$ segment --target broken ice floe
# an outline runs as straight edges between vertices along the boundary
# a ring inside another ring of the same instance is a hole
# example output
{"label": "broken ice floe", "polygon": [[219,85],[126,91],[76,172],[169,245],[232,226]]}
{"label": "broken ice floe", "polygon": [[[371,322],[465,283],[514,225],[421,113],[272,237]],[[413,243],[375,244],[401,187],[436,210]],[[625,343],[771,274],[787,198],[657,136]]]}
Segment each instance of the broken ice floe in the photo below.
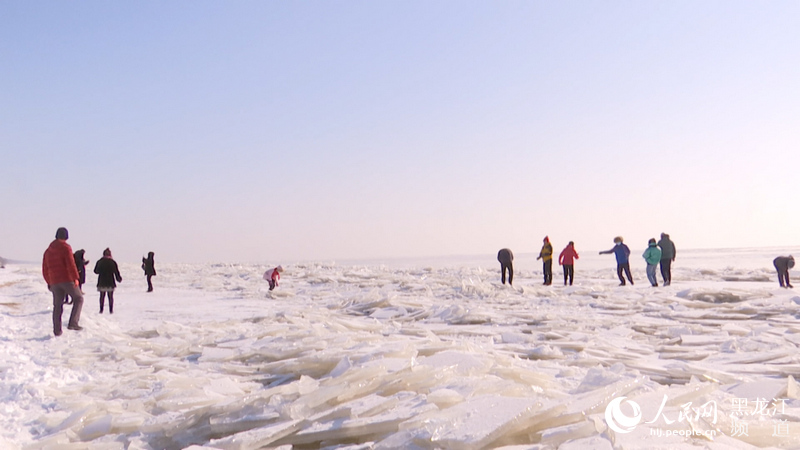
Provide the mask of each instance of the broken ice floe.
{"label": "broken ice floe", "polygon": [[[409,269],[321,264],[298,267],[274,297],[265,301],[257,265],[165,266],[161,289],[149,297],[121,286],[114,318],[84,312],[84,332],[49,338],[47,293],[35,268],[16,270],[13,284],[0,280],[0,303],[23,297],[22,310],[1,309],[0,406],[4,412],[0,444],[13,448],[166,449],[188,448],[253,449],[262,448],[484,448],[521,446],[525,448],[688,448],[697,443],[715,448],[759,446],[792,447],[798,443],[800,362],[795,354],[800,334],[792,292],[753,282],[769,272],[739,271],[724,267],[709,272],[676,270],[684,279],[667,288],[617,287],[610,268],[579,272],[581,285],[544,287],[520,270],[513,289],[500,285],[487,270],[470,267]],[[630,434],[608,428],[604,410],[611,401],[622,396],[640,405],[643,420]],[[718,417],[693,417],[689,413],[714,402]],[[730,276],[750,278],[732,285],[719,281]],[[750,425],[749,435],[736,430],[742,420]]]}

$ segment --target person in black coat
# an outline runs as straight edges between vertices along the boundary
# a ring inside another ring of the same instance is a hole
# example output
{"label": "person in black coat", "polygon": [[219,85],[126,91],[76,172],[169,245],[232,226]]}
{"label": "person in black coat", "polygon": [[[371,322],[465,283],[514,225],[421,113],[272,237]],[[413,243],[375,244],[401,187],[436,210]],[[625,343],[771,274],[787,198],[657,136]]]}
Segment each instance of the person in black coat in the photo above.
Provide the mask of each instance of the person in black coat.
{"label": "person in black coat", "polygon": [[156,271],[154,265],[154,252],[149,252],[147,258],[142,258],[142,268],[144,271],[147,280],[148,286],[147,292],[153,292],[153,287],[151,280],[153,276],[156,276]]}
{"label": "person in black coat", "polygon": [[789,273],[789,269],[793,268],[795,264],[794,258],[791,255],[787,257],[785,256],[780,256],[774,259],[773,263],[778,273],[780,287],[792,288],[794,287],[790,284]]}
{"label": "person in black coat", "polygon": [[507,248],[499,250],[497,258],[501,265],[501,280],[503,284],[505,284],[506,276],[506,270],[508,273],[508,279],[509,285],[512,285],[513,277],[513,266],[512,262],[514,258],[512,251]]}
{"label": "person in black coat", "polygon": [[84,258],[85,254],[85,249],[80,249],[74,253],[74,258],[75,262],[79,275],[79,287],[82,291],[83,284],[85,284],[86,272],[86,266],[90,262]]}
{"label": "person in black coat", "polygon": [[113,314],[114,298],[113,294],[116,287],[116,282],[121,282],[122,278],[119,271],[117,263],[112,258],[110,249],[106,248],[103,252],[103,258],[97,261],[94,269],[94,273],[98,274],[97,288],[100,293],[100,313],[102,314],[104,310],[105,296],[108,295],[109,305],[109,313]]}

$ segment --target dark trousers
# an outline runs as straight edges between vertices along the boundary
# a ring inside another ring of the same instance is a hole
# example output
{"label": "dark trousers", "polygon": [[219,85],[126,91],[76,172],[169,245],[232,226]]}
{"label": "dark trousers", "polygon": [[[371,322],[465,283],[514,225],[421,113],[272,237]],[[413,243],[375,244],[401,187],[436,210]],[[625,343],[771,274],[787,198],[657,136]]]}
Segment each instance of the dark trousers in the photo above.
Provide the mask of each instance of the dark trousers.
{"label": "dark trousers", "polygon": [[574,265],[563,265],[564,277],[564,285],[567,285],[568,280],[569,281],[569,285],[573,285],[574,271]]}
{"label": "dark trousers", "polygon": [[549,285],[552,283],[553,274],[552,273],[552,259],[543,262],[543,266],[544,284]]}
{"label": "dark trousers", "polygon": [[791,283],[790,285],[789,271],[787,267],[778,267],[776,264],[776,268],[778,275],[780,287],[792,287]]}
{"label": "dark trousers", "polygon": [[109,308],[109,313],[113,314],[114,298],[114,291],[110,291],[106,292],[102,291],[100,293],[100,297],[99,301],[100,305],[100,313],[104,312],[105,299],[107,293],[108,298]]}
{"label": "dark trousers", "polygon": [[670,285],[671,281],[671,265],[672,259],[661,259],[660,264],[660,269],[662,277],[664,281],[664,286]]}
{"label": "dark trousers", "polygon": [[148,292],[152,292],[153,291],[153,287],[151,279],[152,279],[152,275],[147,275],[146,279],[147,279],[148,288]]}
{"label": "dark trousers", "polygon": [[626,284],[625,280],[623,277],[623,270],[631,285],[634,284],[630,270],[629,263],[621,263],[617,265],[617,271],[618,277],[622,285]]}
{"label": "dark trousers", "polygon": [[508,281],[509,285],[511,285],[513,281],[513,266],[510,262],[508,263],[501,263],[501,281],[504,285],[506,281],[506,270],[508,273]]}
{"label": "dark trousers", "polygon": [[83,303],[83,295],[77,286],[73,283],[59,283],[51,286],[50,289],[53,295],[53,326],[54,334],[58,335],[62,334],[62,318],[64,302],[67,296],[72,297],[72,309],[67,327],[78,327]]}

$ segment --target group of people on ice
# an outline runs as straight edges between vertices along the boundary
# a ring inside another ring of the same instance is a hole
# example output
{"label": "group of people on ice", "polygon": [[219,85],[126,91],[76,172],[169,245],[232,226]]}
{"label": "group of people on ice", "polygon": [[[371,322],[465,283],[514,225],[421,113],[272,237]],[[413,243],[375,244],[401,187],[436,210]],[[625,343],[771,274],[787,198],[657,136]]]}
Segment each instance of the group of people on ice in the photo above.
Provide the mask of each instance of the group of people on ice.
{"label": "group of people on ice", "polygon": [[[668,234],[662,232],[660,242],[650,238],[647,249],[642,256],[647,264],[647,276],[652,286],[658,286],[656,275],[656,269],[660,263],[661,273],[665,287],[671,284],[671,265],[676,256],[676,249]],[[620,286],[626,285],[625,275],[630,285],[634,284],[631,273],[629,259],[631,251],[620,236],[616,236],[614,240],[615,246],[610,250],[598,252],[602,254],[614,254],[617,262],[617,272],[620,282]],[[563,267],[564,285],[572,285],[574,280],[574,261],[580,257],[571,240],[559,255],[558,263]],[[543,267],[544,285],[551,285],[553,278],[553,247],[548,236],[544,236],[542,248],[536,260],[543,260]],[[501,281],[504,285],[508,274],[508,284],[513,284],[513,252],[505,247],[498,252],[498,260],[501,265]]]}
{"label": "group of people on ice", "polygon": [[[652,238],[648,241],[648,247],[642,255],[646,263],[646,272],[648,280],[653,287],[658,287],[657,270],[659,266],[664,286],[669,286],[672,280],[671,267],[676,257],[676,248],[669,235],[662,232],[659,242]],[[615,246],[608,250],[599,252],[599,254],[614,254],[617,262],[617,275],[620,281],[620,286],[624,286],[628,283],[634,284],[631,272],[629,259],[631,252],[621,236],[616,236],[614,240]],[[574,260],[580,258],[571,240],[559,255],[559,265],[563,266],[564,285],[572,285],[574,277]],[[552,285],[553,248],[548,236],[543,239],[543,245],[536,260],[543,260],[543,267],[544,285]],[[793,255],[776,257],[773,262],[777,272],[780,286],[784,288],[793,288],[790,282],[789,271],[795,264]],[[501,265],[501,281],[504,285],[507,277],[509,285],[513,283],[513,253],[509,248],[499,250],[497,258]]]}
{"label": "group of people on ice", "polygon": [[[62,227],[57,230],[55,238],[44,253],[42,265],[42,273],[49,289],[53,295],[53,326],[54,334],[58,336],[62,334],[62,323],[63,305],[71,304],[72,308],[67,329],[76,331],[83,330],[79,323],[83,302],[83,294],[82,287],[86,279],[86,267],[90,261],[85,259],[85,250],[81,249],[73,253],[71,246],[67,242],[69,235],[68,230]],[[122,281],[118,265],[112,256],[110,248],[105,248],[102,258],[97,261],[94,268],[94,273],[98,275],[97,289],[100,294],[99,301],[99,310],[102,315],[105,308],[105,300],[108,296],[109,313],[113,314],[114,306],[114,294],[116,283]],[[142,265],[148,284],[148,292],[153,292],[151,278],[156,275],[153,252],[149,252],[147,257],[142,259]]]}
{"label": "group of people on ice", "polygon": [[[664,286],[669,286],[671,283],[671,265],[676,256],[676,249],[668,234],[662,232],[661,239],[657,242],[653,237],[649,240],[648,247],[642,255],[647,265],[646,272],[648,280],[653,287],[657,287],[658,283],[656,274],[656,270],[660,263],[660,270]],[[624,242],[621,236],[614,237],[615,246],[610,250],[598,252],[601,254],[614,254],[617,262],[617,274],[620,281],[620,286],[625,286],[627,281],[623,277],[623,272],[632,286],[634,284],[631,273],[629,260],[630,250]]]}

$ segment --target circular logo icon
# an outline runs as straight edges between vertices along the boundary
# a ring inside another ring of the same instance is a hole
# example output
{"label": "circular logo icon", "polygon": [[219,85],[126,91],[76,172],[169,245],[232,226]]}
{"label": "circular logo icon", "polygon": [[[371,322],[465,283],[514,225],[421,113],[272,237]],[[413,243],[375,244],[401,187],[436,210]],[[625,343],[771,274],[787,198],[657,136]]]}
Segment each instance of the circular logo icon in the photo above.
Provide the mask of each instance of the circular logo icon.
{"label": "circular logo icon", "polygon": [[608,405],[605,411],[605,418],[609,427],[616,432],[621,433],[629,433],[641,422],[642,416],[640,406],[635,402],[631,400],[624,401],[629,404],[633,410],[633,416],[628,416],[623,413],[621,409],[621,403],[627,398],[623,396],[613,399]]}

